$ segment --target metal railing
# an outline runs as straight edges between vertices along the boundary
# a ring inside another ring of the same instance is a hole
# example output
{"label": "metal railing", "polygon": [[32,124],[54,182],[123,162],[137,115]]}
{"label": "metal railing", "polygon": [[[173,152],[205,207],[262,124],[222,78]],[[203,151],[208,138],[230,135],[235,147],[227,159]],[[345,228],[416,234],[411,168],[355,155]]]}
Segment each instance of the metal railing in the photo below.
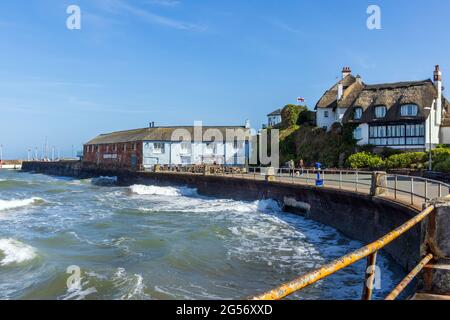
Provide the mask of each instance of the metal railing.
{"label": "metal railing", "polygon": [[[364,171],[338,170],[296,169],[278,168],[273,170],[273,175],[276,181],[295,184],[300,184],[316,186],[317,175],[319,172],[323,187],[351,191],[358,193],[371,194],[372,184],[372,179],[374,179],[374,172]],[[423,203],[435,198],[446,196],[450,194],[450,185],[440,181],[418,177],[402,175],[385,174],[381,184],[382,192],[377,195],[422,208]],[[254,168],[250,168],[247,175],[257,180],[257,175],[268,176],[267,168]],[[244,174],[240,175],[245,178]]]}
{"label": "metal railing", "polygon": [[[266,180],[268,176],[272,176],[274,181],[283,183],[307,185],[308,186],[316,186],[318,172],[322,181],[322,187],[342,190],[364,194],[371,195],[373,191],[373,186],[374,172],[366,171],[362,171],[330,169],[322,170],[307,168],[301,169],[279,168],[255,167],[243,168],[245,167],[231,167],[216,165],[202,165],[196,166],[163,166],[158,169],[159,172],[200,175],[205,174],[235,178],[259,180]],[[446,196],[450,194],[450,185],[443,182],[414,176],[398,175],[384,173],[382,179],[380,187],[382,192],[377,192],[376,196],[387,198],[410,205],[414,206],[421,209],[423,204],[428,201],[435,198]]]}
{"label": "metal railing", "polygon": [[[307,273],[264,294],[253,297],[254,300],[279,300],[307,287],[335,273],[340,270],[349,266],[367,257],[367,265],[362,299],[371,301],[375,276],[376,264],[376,259],[378,251],[384,248],[423,220],[429,215],[433,213],[435,208],[430,206],[419,214],[396,229],[374,242],[367,245],[362,248],[344,256],[322,267]],[[427,254],[422,260],[400,283],[385,299],[390,300],[397,298],[406,287],[414,278],[433,258],[433,254]]]}

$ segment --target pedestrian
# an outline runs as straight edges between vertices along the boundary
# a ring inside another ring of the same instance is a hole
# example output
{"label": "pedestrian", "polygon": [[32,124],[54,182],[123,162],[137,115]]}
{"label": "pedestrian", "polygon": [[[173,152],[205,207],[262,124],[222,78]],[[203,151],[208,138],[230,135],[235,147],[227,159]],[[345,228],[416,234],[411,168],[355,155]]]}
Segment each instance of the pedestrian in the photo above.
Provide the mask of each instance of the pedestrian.
{"label": "pedestrian", "polygon": [[295,164],[294,160],[291,159],[289,162],[289,163],[290,174],[293,178],[295,169]]}
{"label": "pedestrian", "polygon": [[298,165],[301,171],[302,176],[304,172],[304,163],[303,159],[300,159]]}

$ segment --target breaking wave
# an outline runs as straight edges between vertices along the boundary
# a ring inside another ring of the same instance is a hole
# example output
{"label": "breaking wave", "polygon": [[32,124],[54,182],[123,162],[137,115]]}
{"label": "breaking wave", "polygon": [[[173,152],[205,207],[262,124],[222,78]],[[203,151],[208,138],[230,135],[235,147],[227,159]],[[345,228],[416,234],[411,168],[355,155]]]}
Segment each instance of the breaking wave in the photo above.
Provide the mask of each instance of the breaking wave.
{"label": "breaking wave", "polygon": [[0,261],[0,266],[5,266],[13,264],[20,264],[32,260],[37,257],[36,250],[32,247],[27,245],[19,241],[10,238],[8,239],[0,239],[0,258],[3,257]]}
{"label": "breaking wave", "polygon": [[117,184],[118,178],[116,177],[108,177],[100,176],[102,177],[93,178],[92,177],[91,182],[93,185],[100,186],[113,186]]}
{"label": "breaking wave", "polygon": [[197,194],[197,190],[195,189],[184,187],[178,187],[180,188],[172,187],[147,186],[143,185],[134,185],[130,187],[130,191],[135,194],[142,195],[147,195],[170,196],[193,196]]}
{"label": "breaking wave", "polygon": [[0,200],[0,211],[4,210],[8,210],[27,206],[31,205],[38,204],[45,202],[46,201],[40,198],[34,197],[33,198],[25,199],[20,199],[4,200]]}

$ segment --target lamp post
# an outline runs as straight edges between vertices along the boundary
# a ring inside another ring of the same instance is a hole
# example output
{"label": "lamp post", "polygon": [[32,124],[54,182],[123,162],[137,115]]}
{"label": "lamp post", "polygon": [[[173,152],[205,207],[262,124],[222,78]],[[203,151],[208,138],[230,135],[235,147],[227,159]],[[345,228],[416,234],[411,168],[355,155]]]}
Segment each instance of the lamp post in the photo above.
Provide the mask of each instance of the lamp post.
{"label": "lamp post", "polygon": [[427,107],[423,109],[430,111],[429,116],[429,171],[432,171],[432,109],[431,107]]}
{"label": "lamp post", "polygon": [[2,165],[3,161],[3,146],[4,145],[0,144],[0,166]]}

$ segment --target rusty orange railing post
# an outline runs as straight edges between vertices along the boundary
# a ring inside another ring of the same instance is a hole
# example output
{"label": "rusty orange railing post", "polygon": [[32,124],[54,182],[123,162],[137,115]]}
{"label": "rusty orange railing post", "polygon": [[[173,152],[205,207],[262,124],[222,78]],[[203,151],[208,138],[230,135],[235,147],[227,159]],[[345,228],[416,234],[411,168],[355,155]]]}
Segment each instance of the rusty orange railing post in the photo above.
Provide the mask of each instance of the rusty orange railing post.
{"label": "rusty orange railing post", "polygon": [[365,277],[363,289],[362,300],[371,300],[372,298],[374,282],[376,274],[376,264],[377,252],[374,252],[374,253],[367,257],[367,265],[365,273]]}
{"label": "rusty orange railing post", "polygon": [[[434,206],[429,206],[429,207],[399,227],[377,240],[355,251],[337,259],[315,270],[309,272],[268,292],[253,297],[252,300],[278,300],[290,295],[316,282],[329,276],[334,273],[367,257],[372,256],[405,233],[423,220],[435,210]],[[376,256],[371,261],[370,265],[374,265]]]}
{"label": "rusty orange railing post", "polygon": [[413,280],[419,273],[433,258],[433,254],[430,253],[422,259],[420,263],[400,282],[397,286],[385,299],[386,300],[395,300],[405,289]]}

